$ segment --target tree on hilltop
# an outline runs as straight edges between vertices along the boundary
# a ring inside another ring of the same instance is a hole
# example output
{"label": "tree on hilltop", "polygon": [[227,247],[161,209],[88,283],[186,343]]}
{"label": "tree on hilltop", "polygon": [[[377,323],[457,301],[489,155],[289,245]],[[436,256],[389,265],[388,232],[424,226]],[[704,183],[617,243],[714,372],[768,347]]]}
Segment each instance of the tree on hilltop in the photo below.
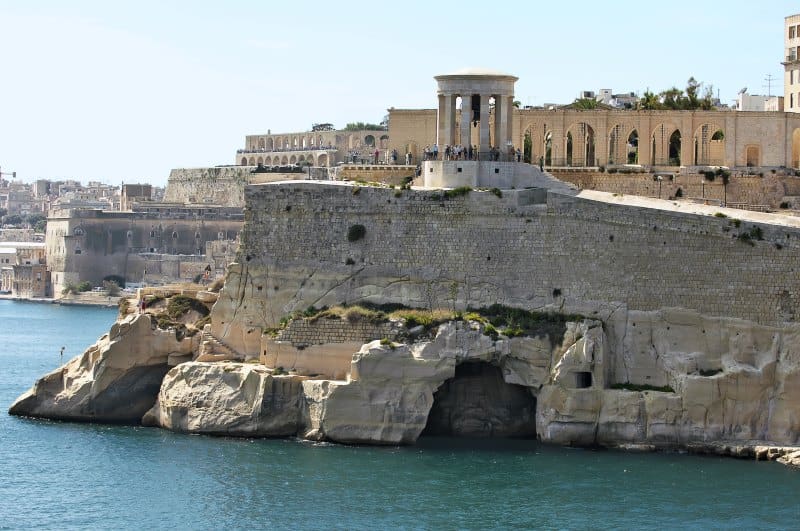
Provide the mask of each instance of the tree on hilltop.
{"label": "tree on hilltop", "polygon": [[355,122],[351,123],[348,123],[343,130],[348,131],[373,130],[382,130],[386,129],[384,125],[360,122]]}
{"label": "tree on hilltop", "polygon": [[641,110],[711,110],[714,108],[713,103],[713,86],[704,84],[698,81],[692,76],[687,81],[687,85],[685,90],[681,90],[674,86],[666,90],[662,91],[657,95],[647,90],[639,101],[636,108]]}

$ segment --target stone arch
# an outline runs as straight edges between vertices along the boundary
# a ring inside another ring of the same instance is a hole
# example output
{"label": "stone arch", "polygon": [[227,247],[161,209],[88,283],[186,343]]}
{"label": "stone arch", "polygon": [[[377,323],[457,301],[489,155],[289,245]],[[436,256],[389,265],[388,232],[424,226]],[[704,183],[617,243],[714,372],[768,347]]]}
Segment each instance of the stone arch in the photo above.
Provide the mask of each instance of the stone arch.
{"label": "stone arch", "polygon": [[289,162],[288,157],[285,155],[284,154],[281,158],[281,160],[280,164],[283,165],[287,165]]}
{"label": "stone arch", "polygon": [[316,165],[321,167],[325,167],[328,166],[328,154],[326,153],[322,153],[318,155]]}
{"label": "stone arch", "polygon": [[303,149],[307,149],[309,144],[308,142],[308,138],[305,136],[304,135],[301,139],[301,146],[299,146]]}
{"label": "stone arch", "polygon": [[651,165],[668,166],[680,165],[680,151],[681,137],[679,129],[671,123],[661,123],[654,128],[651,137],[652,148],[651,153]]}
{"label": "stone arch", "polygon": [[724,141],[725,136],[722,128],[710,123],[705,123],[696,129],[693,139],[693,157],[695,165],[722,165],[724,161],[725,146]]}
{"label": "stone arch", "polygon": [[634,128],[628,135],[626,146],[626,163],[631,164],[639,164],[639,135],[638,130]]}
{"label": "stone arch", "polygon": [[534,122],[530,122],[521,128],[524,132],[521,139],[523,150],[524,160],[533,164],[538,164],[540,157],[544,156],[546,151],[546,143],[547,125]]}
{"label": "stone arch", "polygon": [[259,166],[263,165],[263,158],[260,156],[259,156],[256,161]]}
{"label": "stone arch", "polygon": [[553,135],[552,131],[547,131],[544,136],[544,165],[549,166],[553,166],[553,159],[554,155],[553,151],[554,147],[553,142]]}
{"label": "stone arch", "polygon": [[357,149],[361,147],[361,141],[359,136],[355,134],[352,134],[348,136],[348,149]]}
{"label": "stone arch", "polygon": [[299,146],[299,137],[295,136],[294,135],[291,139],[291,148],[296,150]]}
{"label": "stone arch", "polygon": [[255,161],[254,157],[250,157],[248,162],[250,163],[248,164],[252,166],[255,165]]}
{"label": "stone arch", "polygon": [[258,140],[258,145],[259,149],[265,149],[265,139],[262,137],[261,136]]}
{"label": "stone arch", "polygon": [[297,162],[297,158],[294,154],[290,156],[289,160],[289,164],[294,164]]}
{"label": "stone arch", "polygon": [[266,149],[269,151],[274,151],[274,142],[273,138],[268,138],[266,142]]}
{"label": "stone arch", "polygon": [[374,136],[370,134],[371,135],[366,135],[363,142],[366,146],[370,147],[374,147],[375,145],[375,138]]}
{"label": "stone arch", "polygon": [[248,165],[247,164],[247,159],[246,157],[242,157],[241,161],[241,165],[244,166]]}
{"label": "stone arch", "polygon": [[623,164],[627,162],[627,151],[626,146],[627,140],[624,136],[621,124],[615,124],[609,129],[608,140],[608,155],[607,164]]}
{"label": "stone arch", "polygon": [[379,145],[380,149],[384,150],[388,149],[389,145],[389,136],[387,135],[381,135],[379,139]]}
{"label": "stone arch", "polygon": [[755,167],[760,166],[760,145],[747,145],[745,148],[746,167]]}
{"label": "stone arch", "polygon": [[567,136],[565,144],[565,151],[567,159],[566,165],[571,166],[596,166],[596,160],[595,131],[587,122],[578,122],[572,124],[567,130]]}
{"label": "stone arch", "polygon": [[402,153],[399,154],[405,164],[405,158],[407,153],[410,153],[412,156],[411,164],[416,164],[420,161],[419,154],[419,148],[417,142],[411,140],[404,142],[404,148]]}
{"label": "stone arch", "polygon": [[320,147],[324,146],[324,143],[322,135],[318,135],[317,138],[317,143],[318,147]]}
{"label": "stone arch", "polygon": [[299,156],[298,154],[297,161],[298,163],[303,162],[305,162],[305,156],[304,154],[300,154]]}
{"label": "stone arch", "polygon": [[565,163],[566,166],[573,166],[573,153],[574,145],[573,136],[571,132],[572,131],[568,131],[566,136],[565,145],[565,154],[566,158]]}

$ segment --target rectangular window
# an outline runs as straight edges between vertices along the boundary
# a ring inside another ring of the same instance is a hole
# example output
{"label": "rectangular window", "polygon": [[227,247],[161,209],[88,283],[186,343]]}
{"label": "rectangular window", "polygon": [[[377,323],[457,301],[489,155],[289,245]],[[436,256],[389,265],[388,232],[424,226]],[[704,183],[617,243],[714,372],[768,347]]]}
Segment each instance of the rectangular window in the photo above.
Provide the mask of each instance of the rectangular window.
{"label": "rectangular window", "polygon": [[794,84],[794,70],[790,70],[790,85],[793,84]]}
{"label": "rectangular window", "polygon": [[796,37],[796,27],[794,26],[790,26],[789,29],[789,39],[792,39]]}
{"label": "rectangular window", "polygon": [[793,108],[794,106],[794,98],[793,100],[794,95],[790,93],[790,97],[789,108]]}

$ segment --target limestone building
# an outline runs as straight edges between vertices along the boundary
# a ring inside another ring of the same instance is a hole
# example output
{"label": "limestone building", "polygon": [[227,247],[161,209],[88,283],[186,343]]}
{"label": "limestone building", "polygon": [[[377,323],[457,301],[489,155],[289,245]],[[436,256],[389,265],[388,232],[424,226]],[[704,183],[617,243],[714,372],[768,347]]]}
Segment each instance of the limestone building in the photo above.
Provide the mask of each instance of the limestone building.
{"label": "limestone building", "polygon": [[784,99],[785,111],[793,113],[800,112],[800,14],[797,14],[785,17],[784,28],[784,61],[782,62],[785,71],[784,78]]}
{"label": "limestone building", "polygon": [[45,244],[33,242],[5,242],[0,245],[0,291],[18,298],[35,298],[46,297],[49,286],[49,274],[47,270],[45,255]]}
{"label": "limestone building", "polygon": [[47,220],[46,249],[52,281],[52,296],[59,297],[66,285],[87,281],[98,287],[108,277],[121,277],[128,283],[160,284],[178,281],[191,281],[209,269],[211,279],[222,275],[225,266],[235,251],[243,219],[242,208],[229,208],[210,205],[185,205],[153,202],[134,206],[132,211],[125,212],[84,209],[54,209]]}
{"label": "limestone building", "polygon": [[388,132],[384,129],[373,129],[356,131],[346,130],[336,130],[329,124],[316,124],[311,131],[290,133],[246,135],[245,148],[237,150],[235,164],[243,166],[307,164],[314,166],[329,167],[341,162],[352,162],[369,163],[374,162],[374,152],[378,149],[380,161],[387,162]]}
{"label": "limestone building", "polygon": [[[418,160],[426,147],[438,142],[442,153],[445,145],[451,143],[472,144],[481,153],[498,149],[502,157],[516,149],[523,150],[523,160],[550,167],[595,167],[613,165],[637,164],[654,169],[678,169],[682,166],[708,166],[779,168],[800,166],[800,117],[793,113],[706,111],[640,111],[609,109],[582,110],[569,108],[551,109],[520,109],[503,103],[504,94],[498,91],[497,96],[476,101],[470,96],[442,93],[440,109],[390,109],[388,148],[402,153],[409,152]],[[476,79],[499,74],[480,70],[465,70],[452,75]],[[454,134],[447,137],[437,123],[445,123]]]}

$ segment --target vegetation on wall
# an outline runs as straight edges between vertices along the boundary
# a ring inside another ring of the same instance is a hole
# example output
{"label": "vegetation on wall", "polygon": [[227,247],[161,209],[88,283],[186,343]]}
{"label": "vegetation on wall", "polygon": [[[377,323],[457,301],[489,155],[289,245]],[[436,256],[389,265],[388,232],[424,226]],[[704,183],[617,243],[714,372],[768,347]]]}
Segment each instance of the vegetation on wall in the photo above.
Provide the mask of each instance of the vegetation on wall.
{"label": "vegetation on wall", "polygon": [[638,110],[714,110],[713,86],[697,81],[694,77],[690,77],[687,82],[686,89],[682,90],[674,86],[657,94],[646,90],[636,106]]}
{"label": "vegetation on wall", "polygon": [[349,242],[354,242],[364,238],[366,233],[366,229],[364,225],[360,224],[354,224],[349,227],[348,231],[347,238]]}

